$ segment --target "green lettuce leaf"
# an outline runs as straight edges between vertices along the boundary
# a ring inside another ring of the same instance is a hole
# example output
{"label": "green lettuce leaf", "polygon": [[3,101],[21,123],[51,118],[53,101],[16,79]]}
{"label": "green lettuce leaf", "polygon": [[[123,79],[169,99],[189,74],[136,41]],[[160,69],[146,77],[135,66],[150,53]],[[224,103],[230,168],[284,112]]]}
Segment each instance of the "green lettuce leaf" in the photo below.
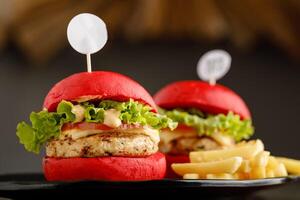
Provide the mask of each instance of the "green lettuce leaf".
{"label": "green lettuce leaf", "polygon": [[239,115],[236,115],[230,112],[226,115],[222,114],[214,115],[209,115],[205,116],[201,111],[196,112],[194,108],[191,112],[182,110],[181,109],[167,110],[160,109],[160,112],[170,118],[174,121],[181,123],[194,128],[198,131],[199,135],[210,135],[216,132],[219,132],[228,135],[232,137],[237,141],[244,139],[248,139],[254,132],[254,128],[252,124],[251,120],[241,120]]}
{"label": "green lettuce leaf", "polygon": [[36,142],[36,134],[34,130],[31,126],[24,122],[20,122],[17,126],[17,135],[19,138],[21,144],[23,144],[26,150],[37,153],[40,151],[40,144]]}
{"label": "green lettuce leaf", "polygon": [[[126,109],[125,106],[126,102],[121,102],[109,100],[104,100],[100,102],[98,106],[98,108],[103,108],[105,110],[111,109],[115,109],[120,111]],[[135,103],[139,104],[138,102]],[[140,105],[142,105],[141,103]]]}
{"label": "green lettuce leaf", "polygon": [[96,108],[92,105],[88,105],[90,106],[86,106],[85,111],[85,120],[86,122],[103,123],[104,119],[104,109],[102,108]]}
{"label": "green lettuce leaf", "polygon": [[62,125],[65,123],[71,122],[75,120],[75,115],[71,112],[73,105],[72,103],[66,101],[62,101],[57,108],[57,112],[39,111],[41,112],[32,112],[30,115],[31,126],[25,122],[22,122],[17,125],[17,135],[19,138],[20,142],[24,145],[26,150],[36,153],[39,153],[41,148],[48,140],[52,138],[56,138],[59,136]]}
{"label": "green lettuce leaf", "polygon": [[54,113],[50,113],[46,111],[42,111],[38,113],[32,112],[30,116],[31,125],[28,124],[24,122],[19,123],[17,127],[17,135],[20,139],[20,143],[24,144],[26,150],[36,153],[39,153],[40,150],[42,145],[51,138],[59,136],[60,132],[60,129],[63,122],[67,122],[65,116],[61,116],[58,114]]}
{"label": "green lettuce leaf", "polygon": [[156,129],[170,128],[172,130],[177,127],[177,122],[175,122],[166,116],[151,112],[152,108],[131,100],[127,102],[126,102],[121,106],[119,106],[121,113],[119,118],[125,123],[130,124],[136,124],[147,125],[152,127]]}
{"label": "green lettuce leaf", "polygon": [[[76,123],[76,115],[72,111],[74,106],[73,103],[67,101],[63,101],[58,104],[57,112],[40,111],[42,112],[32,112],[30,116],[31,125],[24,122],[19,123],[17,126],[17,135],[20,141],[25,147],[26,150],[36,153],[38,153],[43,145],[50,139],[56,138],[60,135],[61,129],[64,123]],[[173,130],[177,127],[177,122],[175,122],[166,116],[151,112],[152,108],[132,100],[125,102],[120,102],[108,100],[104,100],[97,105],[87,102],[79,103],[84,109],[84,122],[103,123],[105,110],[115,109],[121,112],[119,117],[123,123],[130,124],[136,124],[147,125],[155,129],[169,128]]]}
{"label": "green lettuce leaf", "polygon": [[57,109],[57,114],[59,114],[66,122],[75,121],[76,116],[72,112],[73,104],[70,102],[65,101],[63,100],[62,102],[58,104]]}

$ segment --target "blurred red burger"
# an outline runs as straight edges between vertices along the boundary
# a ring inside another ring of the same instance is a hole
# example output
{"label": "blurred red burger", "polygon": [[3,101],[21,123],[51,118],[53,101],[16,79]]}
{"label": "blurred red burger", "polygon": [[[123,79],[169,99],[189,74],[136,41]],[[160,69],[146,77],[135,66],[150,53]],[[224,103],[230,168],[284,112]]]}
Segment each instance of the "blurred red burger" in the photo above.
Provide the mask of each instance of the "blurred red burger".
{"label": "blurred red burger", "polygon": [[251,116],[248,108],[242,98],[228,88],[218,84],[213,85],[200,81],[180,81],[169,84],[156,93],[154,97],[155,103],[161,108],[161,112],[173,120],[179,123],[178,127],[173,131],[165,129],[160,133],[161,141],[159,145],[160,151],[166,154],[168,168],[167,173],[167,177],[176,177],[169,165],[175,163],[189,162],[188,155],[190,151],[204,150],[208,150],[224,148],[234,145],[238,141],[249,138],[253,133],[253,127],[251,121]]}
{"label": "blurred red burger", "polygon": [[99,71],[90,73],[85,72],[72,75],[57,83],[50,91],[44,100],[44,109],[39,112],[32,112],[30,116],[31,124],[20,122],[17,127],[17,134],[21,142],[28,151],[39,153],[42,146],[46,144],[46,156],[43,161],[43,166],[46,179],[50,181],[73,180],[141,180],[161,179],[165,176],[166,164],[165,156],[158,152],[159,130],[163,128],[171,128],[177,125],[171,119],[158,114],[152,98],[144,88],[136,82],[125,76],[114,72]]}

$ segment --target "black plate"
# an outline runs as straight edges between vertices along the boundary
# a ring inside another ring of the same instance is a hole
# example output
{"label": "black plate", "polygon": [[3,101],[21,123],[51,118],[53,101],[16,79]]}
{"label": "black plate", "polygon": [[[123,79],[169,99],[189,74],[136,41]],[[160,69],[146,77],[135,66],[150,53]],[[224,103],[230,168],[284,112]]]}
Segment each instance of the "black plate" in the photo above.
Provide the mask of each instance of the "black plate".
{"label": "black plate", "polygon": [[42,174],[13,174],[11,175],[4,175],[0,176],[0,197],[10,197],[15,198],[20,196],[21,198],[39,196],[48,197],[60,195],[76,196],[81,195],[91,195],[100,194],[104,192],[107,194],[116,195],[135,194],[147,192],[148,195],[155,194],[158,192],[166,194],[174,194],[183,192],[187,194],[186,192],[212,196],[229,196],[245,194],[282,185],[300,180],[300,176],[292,176],[277,178],[273,178],[253,180],[188,180],[170,179],[147,181],[121,182],[99,181],[60,182],[46,182]]}

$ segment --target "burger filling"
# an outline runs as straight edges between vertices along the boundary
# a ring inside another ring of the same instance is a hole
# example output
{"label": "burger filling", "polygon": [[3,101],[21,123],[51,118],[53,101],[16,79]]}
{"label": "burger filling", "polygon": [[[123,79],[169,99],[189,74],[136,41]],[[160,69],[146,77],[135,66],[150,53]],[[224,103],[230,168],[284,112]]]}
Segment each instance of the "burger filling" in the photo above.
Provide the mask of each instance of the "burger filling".
{"label": "burger filling", "polygon": [[178,124],[165,116],[152,112],[151,107],[132,100],[125,102],[120,102],[108,100],[104,100],[99,103],[91,102],[76,102],[63,101],[58,104],[56,112],[49,112],[46,110],[37,113],[33,111],[30,116],[31,125],[24,122],[19,123],[17,127],[17,134],[21,142],[28,151],[39,153],[42,146],[46,143],[46,154],[50,157],[87,157],[110,156],[144,156],[153,154],[158,150],[159,136],[159,130],[165,128],[174,129]]}
{"label": "burger filling", "polygon": [[159,144],[159,147],[162,152],[172,154],[187,154],[191,151],[204,150],[208,150],[224,148],[234,145],[236,141],[239,141],[243,139],[248,139],[253,134],[254,130],[251,120],[244,120],[240,119],[239,115],[235,115],[230,111],[227,115],[221,114],[214,115],[206,114],[196,109],[192,109],[184,110],[182,109],[166,110],[161,109],[160,112],[180,124],[173,132],[165,128],[160,134],[161,140]]}

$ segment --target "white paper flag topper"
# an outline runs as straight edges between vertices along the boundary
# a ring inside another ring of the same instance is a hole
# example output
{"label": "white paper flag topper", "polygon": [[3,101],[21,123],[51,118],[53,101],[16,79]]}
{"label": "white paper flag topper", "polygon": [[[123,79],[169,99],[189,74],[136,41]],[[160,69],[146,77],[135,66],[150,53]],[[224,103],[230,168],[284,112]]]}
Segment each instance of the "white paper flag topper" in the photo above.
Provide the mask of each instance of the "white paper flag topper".
{"label": "white paper flag topper", "polygon": [[200,59],[197,65],[197,71],[198,75],[202,80],[207,81],[212,85],[214,85],[218,79],[222,78],[225,74],[229,71],[231,63],[231,56],[226,51],[222,50],[213,50],[204,54]]}
{"label": "white paper flag topper", "polygon": [[74,49],[80,53],[85,54],[91,54],[95,53],[101,49],[103,48],[107,41],[108,36],[107,35],[107,31],[105,23],[100,18],[95,15],[87,13],[83,13],[74,17],[70,22],[67,29],[67,35],[69,42]]}

